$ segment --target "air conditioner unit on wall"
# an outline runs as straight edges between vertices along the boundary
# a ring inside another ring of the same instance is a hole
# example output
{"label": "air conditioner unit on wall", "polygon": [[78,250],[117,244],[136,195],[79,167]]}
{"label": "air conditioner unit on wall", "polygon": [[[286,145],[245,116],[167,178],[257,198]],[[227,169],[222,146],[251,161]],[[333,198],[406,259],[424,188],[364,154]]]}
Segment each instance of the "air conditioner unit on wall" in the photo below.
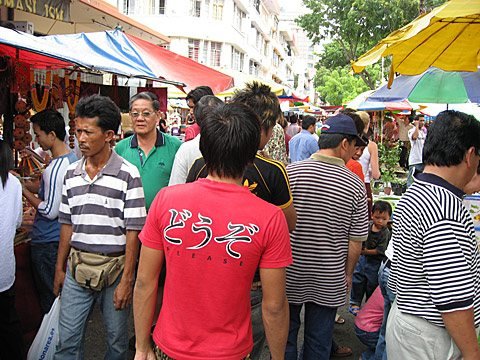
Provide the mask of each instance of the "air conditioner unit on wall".
{"label": "air conditioner unit on wall", "polygon": [[15,26],[16,30],[28,33],[33,35],[34,33],[34,25],[32,22],[26,21],[13,21],[13,23]]}

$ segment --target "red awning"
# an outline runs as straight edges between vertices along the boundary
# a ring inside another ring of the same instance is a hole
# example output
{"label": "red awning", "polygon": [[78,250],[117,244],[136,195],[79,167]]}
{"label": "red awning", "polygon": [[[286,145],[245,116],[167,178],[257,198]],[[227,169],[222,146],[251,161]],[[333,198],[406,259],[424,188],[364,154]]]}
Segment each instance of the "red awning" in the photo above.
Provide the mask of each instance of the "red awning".
{"label": "red awning", "polygon": [[198,86],[207,86],[211,87],[214,93],[219,93],[234,86],[233,77],[222,73],[183,56],[179,55],[161,47],[138,38],[131,35],[125,34],[140,50],[143,59],[155,73],[160,76],[187,84],[187,92]]}

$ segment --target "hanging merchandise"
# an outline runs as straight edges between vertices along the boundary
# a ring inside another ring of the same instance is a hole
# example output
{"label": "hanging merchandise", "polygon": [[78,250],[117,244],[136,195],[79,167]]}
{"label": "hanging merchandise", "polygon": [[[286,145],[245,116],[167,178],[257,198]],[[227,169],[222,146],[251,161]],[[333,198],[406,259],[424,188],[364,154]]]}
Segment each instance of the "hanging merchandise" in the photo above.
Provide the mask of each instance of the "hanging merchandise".
{"label": "hanging merchandise", "polygon": [[67,104],[69,111],[69,146],[73,150],[75,146],[74,142],[75,140],[75,120],[74,122],[75,116],[75,108],[78,103],[80,94],[81,80],[81,76],[80,72],[77,72],[77,76],[76,83],[71,86],[70,83],[70,77],[65,73],[65,95]]}
{"label": "hanging merchandise", "polygon": [[58,74],[54,74],[53,77],[52,87],[51,98],[52,104],[54,109],[59,109],[63,108],[63,93],[61,85],[60,78]]}
{"label": "hanging merchandise", "polygon": [[50,89],[51,79],[52,74],[51,71],[46,70],[46,78],[45,83],[43,88],[43,92],[41,102],[38,98],[37,93],[37,88],[36,86],[34,69],[31,69],[30,72],[31,96],[33,104],[35,111],[39,112],[46,109],[48,102]]}
{"label": "hanging merchandise", "polygon": [[30,109],[25,99],[21,98],[19,93],[19,97],[15,105],[15,110],[18,115],[15,115],[13,120],[15,127],[13,132],[14,140],[15,138],[14,145],[15,150],[19,151],[24,150],[27,145],[32,141],[32,137],[30,133],[30,123],[28,119],[30,118]]}

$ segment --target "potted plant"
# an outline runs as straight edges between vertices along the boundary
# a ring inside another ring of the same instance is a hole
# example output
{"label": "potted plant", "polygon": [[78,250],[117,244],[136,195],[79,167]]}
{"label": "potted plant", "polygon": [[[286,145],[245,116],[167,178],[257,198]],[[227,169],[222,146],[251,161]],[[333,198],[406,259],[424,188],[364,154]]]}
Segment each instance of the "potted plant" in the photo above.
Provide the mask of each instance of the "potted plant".
{"label": "potted plant", "polygon": [[380,143],[378,147],[379,151],[379,162],[381,175],[381,179],[384,185],[384,193],[388,195],[391,193],[392,183],[399,181],[396,174],[400,156],[400,149],[398,144],[391,146],[388,144]]}

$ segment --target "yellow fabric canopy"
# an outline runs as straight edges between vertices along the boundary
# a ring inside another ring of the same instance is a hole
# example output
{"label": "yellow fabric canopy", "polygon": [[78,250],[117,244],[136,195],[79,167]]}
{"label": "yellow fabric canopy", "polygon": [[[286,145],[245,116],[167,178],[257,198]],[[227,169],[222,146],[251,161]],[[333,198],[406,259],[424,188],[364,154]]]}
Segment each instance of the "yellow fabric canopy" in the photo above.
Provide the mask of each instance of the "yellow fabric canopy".
{"label": "yellow fabric canopy", "polygon": [[351,65],[355,73],[359,73],[368,65],[376,63],[381,57],[392,56],[391,76],[395,72],[406,75],[416,75],[422,73],[432,66],[448,71],[476,71],[480,63],[480,0],[451,0],[428,13],[420,16],[410,23],[400,29],[393,32]]}

